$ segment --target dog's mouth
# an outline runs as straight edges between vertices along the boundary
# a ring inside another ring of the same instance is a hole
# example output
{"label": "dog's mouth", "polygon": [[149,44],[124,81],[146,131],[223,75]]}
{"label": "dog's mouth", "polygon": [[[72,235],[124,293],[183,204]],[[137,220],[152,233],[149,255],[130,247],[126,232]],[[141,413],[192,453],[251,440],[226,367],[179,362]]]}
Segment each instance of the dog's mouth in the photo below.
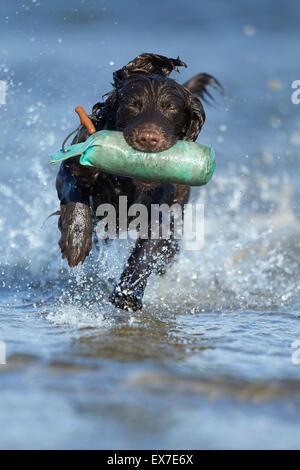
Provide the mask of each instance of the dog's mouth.
{"label": "dog's mouth", "polygon": [[155,129],[151,128],[143,131],[136,129],[129,131],[124,130],[123,134],[126,141],[133,149],[141,152],[150,153],[155,153],[162,152],[169,149],[176,144],[177,140],[176,136],[166,136],[163,132],[159,132]]}
{"label": "dog's mouth", "polygon": [[[158,132],[156,129],[150,129],[143,132],[139,129],[134,129],[133,131],[129,132],[124,131],[124,137],[127,143],[135,150],[142,152],[148,153],[161,152],[167,150],[177,143],[177,138],[172,136],[166,138],[163,133]],[[155,188],[155,186],[160,183],[155,181],[151,181],[140,179],[134,179],[134,183],[141,189],[145,191],[149,191]]]}

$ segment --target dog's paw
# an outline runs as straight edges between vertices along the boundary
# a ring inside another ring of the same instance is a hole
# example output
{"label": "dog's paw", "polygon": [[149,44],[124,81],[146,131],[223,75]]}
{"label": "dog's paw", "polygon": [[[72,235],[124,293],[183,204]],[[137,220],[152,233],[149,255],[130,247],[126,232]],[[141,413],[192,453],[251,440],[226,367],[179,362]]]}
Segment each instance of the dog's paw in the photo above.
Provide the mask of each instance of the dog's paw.
{"label": "dog's paw", "polygon": [[138,291],[131,289],[133,288],[117,285],[112,293],[109,298],[110,302],[117,307],[123,310],[132,310],[134,311],[141,310],[143,306],[142,301],[143,295],[143,291],[140,290]]}
{"label": "dog's paw", "polygon": [[92,247],[92,222],[90,210],[88,206],[82,203],[76,202],[71,202],[64,206],[61,207],[61,215],[59,223],[59,227],[61,231],[61,237],[59,243],[63,259],[67,259],[69,266],[72,267],[84,262],[85,258],[89,255]]}

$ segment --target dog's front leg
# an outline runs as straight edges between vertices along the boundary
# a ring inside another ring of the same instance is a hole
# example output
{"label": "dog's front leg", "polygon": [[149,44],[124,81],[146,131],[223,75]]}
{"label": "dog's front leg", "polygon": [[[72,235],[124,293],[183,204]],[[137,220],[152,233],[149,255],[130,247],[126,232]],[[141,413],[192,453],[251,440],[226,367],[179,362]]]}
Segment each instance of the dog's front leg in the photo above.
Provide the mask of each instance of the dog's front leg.
{"label": "dog's front leg", "polygon": [[[137,310],[142,309],[142,301],[145,288],[149,277],[152,272],[165,274],[167,265],[170,265],[175,255],[180,249],[180,239],[176,235],[174,226],[175,220],[174,216],[170,216],[170,229],[169,236],[162,236],[163,232],[162,227],[162,219],[159,223],[159,231],[154,234],[151,229],[151,219],[148,220],[148,238],[143,239],[139,238],[116,287],[110,297],[110,301],[119,308]],[[164,191],[154,193],[142,201],[148,208],[148,214],[151,213],[151,205],[164,202],[170,206],[177,203],[181,208],[181,214],[182,216],[180,225],[182,226],[184,214],[184,204],[188,201],[189,195],[189,188],[184,186],[174,186],[167,185],[160,188]],[[162,235],[157,237],[157,233]]]}
{"label": "dog's front leg", "polygon": [[149,275],[151,274],[153,267],[151,262],[148,261],[153,258],[152,256],[156,249],[157,240],[148,240],[138,239],[131,255],[117,285],[115,287],[110,297],[110,301],[116,306],[123,309],[127,309],[138,310],[142,308],[142,299]]}
{"label": "dog's front leg", "polygon": [[57,178],[57,190],[61,205],[60,217],[58,226],[61,232],[61,237],[59,243],[63,259],[66,258],[70,267],[73,267],[83,262],[90,252],[92,247],[92,224],[91,213],[89,205],[89,196],[90,192],[88,187],[83,184],[80,177],[75,175],[72,170],[72,165],[63,163],[60,168]]}
{"label": "dog's front leg", "polygon": [[138,239],[133,251],[121,276],[119,281],[110,297],[110,301],[116,306],[123,309],[127,309],[138,310],[142,308],[142,301],[146,284],[151,272],[158,270],[159,266],[165,266],[179,249],[178,240],[172,239],[167,240],[163,239],[154,240],[150,239]]}

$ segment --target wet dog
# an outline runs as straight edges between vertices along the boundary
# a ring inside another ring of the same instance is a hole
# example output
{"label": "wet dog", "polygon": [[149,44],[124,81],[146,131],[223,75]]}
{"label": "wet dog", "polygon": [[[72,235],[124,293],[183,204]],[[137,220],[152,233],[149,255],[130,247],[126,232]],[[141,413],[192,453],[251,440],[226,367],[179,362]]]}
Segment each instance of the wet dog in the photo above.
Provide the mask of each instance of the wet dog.
{"label": "wet dog", "polygon": [[[179,139],[195,141],[205,121],[205,113],[201,100],[211,96],[206,87],[210,85],[222,92],[222,86],[213,76],[203,73],[197,75],[182,85],[169,78],[171,72],[186,64],[178,58],[174,59],[154,54],[146,53],[140,55],[114,74],[113,90],[107,96],[105,101],[94,104],[92,119],[97,131],[104,129],[122,131],[127,143],[134,149],[146,152],[163,151],[173,146]],[[93,226],[92,215],[100,204],[109,203],[118,208],[119,195],[127,196],[128,206],[137,203],[142,204],[149,208],[154,204],[179,204],[183,207],[188,202],[190,187],[170,184],[145,181],[116,176],[93,168],[81,166],[77,156],[62,163],[57,178],[56,186],[61,205],[59,223],[61,234],[59,244],[63,258],[67,258],[70,268],[82,263],[91,251]],[[110,297],[111,302],[119,308],[136,310],[142,308],[142,300],[148,277],[153,272],[164,273],[167,265],[172,261],[180,246],[172,231],[168,239],[151,239],[150,232],[148,239],[138,238],[124,270]],[[84,142],[89,136],[86,127],[81,127],[73,143]]]}

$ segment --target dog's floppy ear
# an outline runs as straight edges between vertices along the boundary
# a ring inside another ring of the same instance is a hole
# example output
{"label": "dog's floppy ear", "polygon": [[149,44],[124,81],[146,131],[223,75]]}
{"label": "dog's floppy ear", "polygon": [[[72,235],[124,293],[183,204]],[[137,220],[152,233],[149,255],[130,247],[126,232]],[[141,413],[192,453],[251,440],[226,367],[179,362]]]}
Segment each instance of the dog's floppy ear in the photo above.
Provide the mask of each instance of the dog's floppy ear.
{"label": "dog's floppy ear", "polygon": [[138,56],[121,69],[120,69],[113,74],[115,85],[117,87],[123,81],[129,78],[131,74],[135,74],[158,75],[167,78],[173,70],[178,71],[178,67],[182,66],[186,67],[186,64],[178,57],[177,59],[169,58],[160,55],[149,53],[143,53]]}
{"label": "dog's floppy ear", "polygon": [[202,128],[206,118],[204,109],[200,100],[195,96],[194,97],[191,93],[190,98],[190,108],[191,116],[190,121],[183,137],[183,140],[187,140],[194,141],[196,140]]}
{"label": "dog's floppy ear", "polygon": [[103,96],[103,97],[108,96],[104,102],[99,102],[94,105],[92,111],[94,117],[97,121],[98,125],[102,130],[105,125],[108,130],[115,130],[115,122],[116,114],[118,107],[119,103],[118,90],[114,89],[113,91]]}

